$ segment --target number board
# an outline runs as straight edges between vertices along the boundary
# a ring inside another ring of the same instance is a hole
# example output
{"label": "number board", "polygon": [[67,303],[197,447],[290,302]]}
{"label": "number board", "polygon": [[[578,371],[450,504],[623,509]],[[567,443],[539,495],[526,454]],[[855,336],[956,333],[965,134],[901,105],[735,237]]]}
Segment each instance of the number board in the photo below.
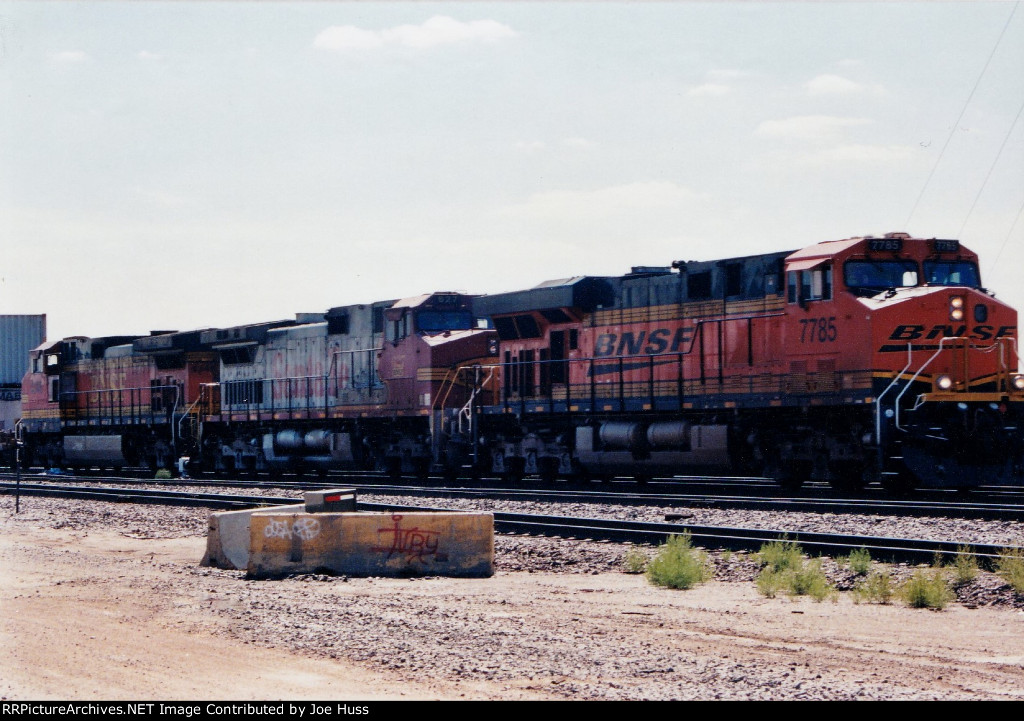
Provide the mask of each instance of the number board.
{"label": "number board", "polygon": [[902,251],[902,239],[884,238],[886,239],[872,239],[868,241],[868,250],[874,252],[898,252]]}
{"label": "number board", "polygon": [[938,253],[955,252],[959,251],[959,241],[954,239],[953,240],[941,239],[932,239],[932,245],[933,251]]}

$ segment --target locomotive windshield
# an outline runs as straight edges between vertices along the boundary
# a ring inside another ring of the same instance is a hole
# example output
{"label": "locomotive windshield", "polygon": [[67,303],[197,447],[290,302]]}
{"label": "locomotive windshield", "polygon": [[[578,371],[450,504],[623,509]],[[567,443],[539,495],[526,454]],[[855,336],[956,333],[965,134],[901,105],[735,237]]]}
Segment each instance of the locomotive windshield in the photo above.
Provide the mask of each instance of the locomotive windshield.
{"label": "locomotive windshield", "polygon": [[925,260],[924,265],[925,282],[930,285],[951,286],[962,286],[976,288],[980,288],[980,280],[976,264],[968,261],[943,261]]}
{"label": "locomotive windshield", "polygon": [[439,332],[449,330],[466,330],[474,327],[472,314],[468,311],[429,311],[425,310],[419,312],[416,317],[417,330],[424,332]]}
{"label": "locomotive windshield", "polygon": [[844,281],[849,290],[860,295],[873,295],[891,288],[912,287],[918,285],[918,268],[916,262],[909,260],[887,260],[883,261],[867,260],[851,260],[844,264]]}

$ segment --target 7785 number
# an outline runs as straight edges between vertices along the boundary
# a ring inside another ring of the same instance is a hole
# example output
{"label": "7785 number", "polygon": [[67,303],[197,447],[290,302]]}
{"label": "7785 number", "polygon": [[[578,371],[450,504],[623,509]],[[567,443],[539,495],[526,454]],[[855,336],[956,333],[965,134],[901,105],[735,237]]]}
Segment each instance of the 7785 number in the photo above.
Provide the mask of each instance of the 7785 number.
{"label": "7785 number", "polygon": [[819,342],[817,343],[834,342],[837,338],[837,328],[835,324],[835,316],[830,317],[812,318],[800,319],[801,329],[801,333],[800,342],[807,343]]}

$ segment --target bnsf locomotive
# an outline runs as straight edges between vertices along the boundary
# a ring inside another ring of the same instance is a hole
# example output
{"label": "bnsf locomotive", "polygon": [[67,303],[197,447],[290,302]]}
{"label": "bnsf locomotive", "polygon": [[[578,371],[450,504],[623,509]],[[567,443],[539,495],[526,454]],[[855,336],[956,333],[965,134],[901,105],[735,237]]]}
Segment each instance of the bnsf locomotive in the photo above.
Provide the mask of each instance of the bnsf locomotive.
{"label": "bnsf locomotive", "polygon": [[895,492],[921,486],[966,488],[984,482],[1020,482],[1024,463],[1024,376],[1018,374],[1017,314],[981,286],[976,255],[954,240],[913,238],[903,232],[821,243],[801,250],[713,261],[677,261],[666,267],[637,267],[622,277],[579,277],[543,283],[529,290],[477,297],[450,292],[342,308],[288,321],[132,338],[68,338],[35,350],[23,385],[22,437],[33,459],[49,465],[169,465],[185,455],[192,469],[225,472],[377,468],[395,475],[428,473],[589,478],[701,472],[763,474],[790,488],[816,478],[850,490],[876,480]]}

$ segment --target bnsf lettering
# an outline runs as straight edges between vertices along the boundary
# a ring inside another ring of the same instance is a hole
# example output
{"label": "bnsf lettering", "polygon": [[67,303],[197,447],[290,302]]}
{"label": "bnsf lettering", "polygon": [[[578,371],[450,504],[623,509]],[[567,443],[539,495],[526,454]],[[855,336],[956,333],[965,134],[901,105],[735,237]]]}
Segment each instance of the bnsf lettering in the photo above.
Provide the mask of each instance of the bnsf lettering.
{"label": "bnsf lettering", "polygon": [[621,334],[609,333],[599,335],[595,340],[593,356],[598,357],[638,355],[644,354],[655,355],[668,351],[674,353],[687,350],[693,335],[693,328],[680,327],[673,331],[667,328],[660,328],[652,331],[626,332]]}
{"label": "bnsf lettering", "polygon": [[[921,325],[898,325],[891,334],[888,340],[901,341],[910,341],[924,338],[933,340],[943,337],[961,337],[967,334],[968,330],[967,326],[936,325],[929,329]],[[1003,326],[996,330],[990,325],[979,325],[970,329],[970,337],[981,340],[986,340],[1016,335],[1016,326]]]}
{"label": "bnsf lettering", "polygon": [[899,325],[890,336],[890,340],[914,340],[920,338],[924,330],[924,326],[918,325]]}
{"label": "bnsf lettering", "polygon": [[959,337],[964,335],[966,331],[966,326],[964,325],[955,328],[952,326],[939,325],[933,327],[926,337],[929,339],[935,339],[941,337]]}
{"label": "bnsf lettering", "polygon": [[618,347],[617,355],[638,355],[643,347],[645,332],[641,331],[635,338],[633,332],[627,332],[623,333]]}

